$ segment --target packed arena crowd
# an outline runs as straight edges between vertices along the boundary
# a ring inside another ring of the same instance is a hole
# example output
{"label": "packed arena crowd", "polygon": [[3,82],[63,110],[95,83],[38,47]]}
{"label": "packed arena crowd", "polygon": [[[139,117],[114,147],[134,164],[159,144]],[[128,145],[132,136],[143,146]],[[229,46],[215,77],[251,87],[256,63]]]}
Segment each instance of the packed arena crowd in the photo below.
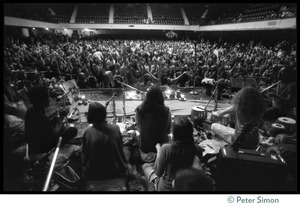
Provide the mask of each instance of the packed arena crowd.
{"label": "packed arena crowd", "polygon": [[13,83],[19,91],[25,86],[43,85],[54,87],[53,83],[75,79],[79,88],[112,88],[121,87],[120,82],[139,88],[155,83],[161,85],[174,85],[178,87],[193,86],[202,86],[201,81],[206,78],[217,80],[224,79],[230,80],[231,77],[254,77],[259,85],[266,86],[276,82],[278,71],[285,66],[296,70],[296,46],[284,41],[274,45],[265,46],[264,44],[251,42],[247,43],[231,42],[213,42],[202,40],[198,42],[187,40],[182,41],[172,40],[122,40],[72,38],[59,34],[39,38],[22,40],[16,39],[7,42],[4,47],[4,60],[5,72],[13,74]]}

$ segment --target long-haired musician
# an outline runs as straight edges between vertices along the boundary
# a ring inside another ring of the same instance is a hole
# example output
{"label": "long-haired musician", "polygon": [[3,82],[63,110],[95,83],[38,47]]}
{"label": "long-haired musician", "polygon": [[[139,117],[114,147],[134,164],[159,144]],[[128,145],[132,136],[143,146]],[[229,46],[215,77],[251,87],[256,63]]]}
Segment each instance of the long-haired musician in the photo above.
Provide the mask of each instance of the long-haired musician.
{"label": "long-haired musician", "polygon": [[242,148],[256,148],[259,142],[258,128],[260,125],[265,108],[265,103],[263,97],[259,91],[253,87],[249,86],[241,89],[234,97],[232,101],[232,105],[224,110],[221,110],[216,113],[218,116],[222,116],[225,114],[234,114],[236,122],[235,125],[235,129],[225,126],[221,124],[217,123],[212,124],[211,129],[213,132],[230,144],[234,143],[238,136],[248,130],[243,139],[241,139],[239,146]]}
{"label": "long-haired musician", "polygon": [[148,178],[150,182],[153,182],[157,191],[172,191],[172,183],[174,180],[177,172],[181,169],[185,169],[194,166],[194,161],[195,157],[201,159],[202,155],[202,151],[197,150],[193,137],[193,126],[190,120],[185,116],[176,116],[174,122],[172,133],[173,133],[173,139],[170,143],[166,143],[162,145],[158,144],[156,145],[157,155],[156,159],[154,163],[146,163],[142,166],[146,177]]}
{"label": "long-haired musician", "polygon": [[163,94],[159,86],[154,85],[149,88],[149,90],[146,95],[146,97],[142,104],[137,107],[135,111],[136,111],[136,119],[138,128],[140,132],[140,147],[142,151],[146,153],[151,152],[156,152],[155,144],[159,143],[162,144],[168,142],[168,134],[170,133],[171,125],[171,112],[169,107],[165,106]]}
{"label": "long-haired musician", "polygon": [[274,121],[278,118],[281,117],[285,117],[291,115],[292,113],[293,108],[296,107],[297,101],[297,94],[296,75],[295,70],[290,67],[283,67],[278,73],[278,80],[280,81],[276,89],[276,93],[271,92],[267,95],[272,98],[273,98],[272,103],[272,105],[268,108],[267,109],[263,116],[263,119],[267,121]]}

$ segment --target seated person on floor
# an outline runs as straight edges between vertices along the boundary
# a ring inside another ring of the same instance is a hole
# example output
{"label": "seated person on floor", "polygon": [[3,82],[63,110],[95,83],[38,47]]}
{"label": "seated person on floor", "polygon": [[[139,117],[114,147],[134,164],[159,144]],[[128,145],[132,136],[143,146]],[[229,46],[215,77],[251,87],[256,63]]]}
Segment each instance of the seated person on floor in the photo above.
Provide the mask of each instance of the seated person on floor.
{"label": "seated person on floor", "polygon": [[233,98],[231,106],[223,110],[218,111],[216,114],[218,116],[222,116],[226,114],[235,114],[235,118],[236,122],[235,125],[235,129],[223,125],[218,123],[213,123],[211,126],[211,130],[225,141],[230,144],[234,143],[237,138],[242,133],[246,133],[243,139],[239,141],[239,146],[242,148],[256,148],[259,143],[259,139],[258,128],[260,126],[263,114],[265,110],[265,103],[263,98],[260,92],[256,89],[250,86],[241,89]]}
{"label": "seated person on floor", "polygon": [[82,153],[83,169],[83,180],[88,181],[92,181],[109,179],[121,177],[125,176],[126,166],[126,161],[124,153],[122,147],[122,138],[119,126],[114,124],[107,123],[106,118],[106,108],[98,102],[90,102],[87,117],[89,123],[93,124],[92,126],[88,127],[83,137]]}
{"label": "seated person on floor", "polygon": [[23,101],[16,102],[14,99],[14,94],[13,87],[10,87],[10,77],[8,76],[4,82],[4,114],[3,112],[4,120],[3,159],[3,164],[4,186],[3,190],[15,190],[17,183],[18,179],[23,175],[23,170],[22,166],[23,158],[25,157],[26,147],[25,133],[24,120],[25,114],[27,109]]}
{"label": "seated person on floor", "polygon": [[139,146],[142,152],[146,153],[151,152],[157,152],[155,147],[157,143],[161,144],[169,142],[168,134],[170,133],[171,125],[171,112],[169,107],[165,106],[163,94],[159,86],[153,85],[149,89],[143,102],[137,107],[135,111],[137,116],[135,117],[140,135]]}
{"label": "seated person on floor", "polygon": [[[15,100],[18,95],[16,91],[12,86],[11,88],[11,82],[10,77],[7,77],[4,82],[4,143],[5,149],[12,153],[16,151],[17,155],[20,150],[16,150],[20,147],[24,146],[26,142],[25,141],[25,135],[24,120],[27,109],[26,105],[25,105],[23,100]],[[23,158],[25,154],[21,155],[18,157]]]}
{"label": "seated person on floor", "polygon": [[207,175],[206,175],[204,171],[192,167],[180,170],[176,173],[175,178],[173,182],[173,191],[213,191],[214,189],[213,180]]}
{"label": "seated person on floor", "polygon": [[278,76],[279,84],[278,84],[276,89],[276,93],[272,93],[272,92],[267,95],[271,98],[273,98],[272,103],[272,105],[268,108],[267,109],[263,116],[263,119],[267,121],[275,121],[280,117],[285,117],[291,114],[294,107],[296,107],[297,103],[297,87],[295,79],[296,79],[296,75],[292,68],[283,68],[279,71]]}
{"label": "seated person on floor", "polygon": [[44,86],[35,86],[29,91],[28,96],[31,103],[32,107],[27,110],[25,118],[25,136],[28,143],[29,151],[29,155],[39,154],[42,153],[46,153],[56,146],[60,135],[63,139],[63,143],[65,143],[76,136],[78,131],[75,127],[65,127],[63,122],[64,118],[68,114],[68,110],[64,110],[63,112],[60,112],[60,117],[56,117],[51,120],[47,117],[45,113],[45,109],[49,104],[50,99],[49,95],[48,88]]}
{"label": "seated person on floor", "polygon": [[173,132],[173,141],[162,145],[158,144],[156,146],[157,151],[157,155],[156,159],[154,163],[146,163],[142,166],[146,177],[150,182],[153,182],[155,186],[155,190],[160,191],[172,191],[172,183],[175,177],[176,173],[179,169],[195,166],[195,168],[201,169],[200,162],[202,155],[202,151],[195,145],[193,137],[193,126],[191,122],[188,117],[182,116],[177,116],[174,121]]}

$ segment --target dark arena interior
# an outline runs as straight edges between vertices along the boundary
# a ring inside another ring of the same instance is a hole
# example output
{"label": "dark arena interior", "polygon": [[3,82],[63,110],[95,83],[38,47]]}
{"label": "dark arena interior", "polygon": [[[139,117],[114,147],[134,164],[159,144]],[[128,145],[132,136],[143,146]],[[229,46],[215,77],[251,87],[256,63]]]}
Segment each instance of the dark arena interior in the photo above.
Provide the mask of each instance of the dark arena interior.
{"label": "dark arena interior", "polygon": [[293,192],[298,191],[297,156],[297,72],[296,68],[297,34],[296,27],[297,3],[111,3],[4,3],[4,59],[3,82],[4,96],[3,191],[8,192],[140,192],[225,192]]}

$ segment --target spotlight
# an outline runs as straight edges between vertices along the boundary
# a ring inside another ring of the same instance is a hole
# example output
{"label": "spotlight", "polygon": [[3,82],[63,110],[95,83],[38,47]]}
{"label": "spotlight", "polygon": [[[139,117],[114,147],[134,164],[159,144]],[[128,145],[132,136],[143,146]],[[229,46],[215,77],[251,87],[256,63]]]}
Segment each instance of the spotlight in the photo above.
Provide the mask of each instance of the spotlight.
{"label": "spotlight", "polygon": [[45,28],[45,30],[50,30],[47,28]]}

